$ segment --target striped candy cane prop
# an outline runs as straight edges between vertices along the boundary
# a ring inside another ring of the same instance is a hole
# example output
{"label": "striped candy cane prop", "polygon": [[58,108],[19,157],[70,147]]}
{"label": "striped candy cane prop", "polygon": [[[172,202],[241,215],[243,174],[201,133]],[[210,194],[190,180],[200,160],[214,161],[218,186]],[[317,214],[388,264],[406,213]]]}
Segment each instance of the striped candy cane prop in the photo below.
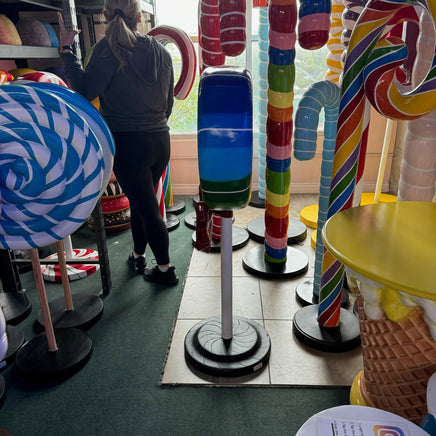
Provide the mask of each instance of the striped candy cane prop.
{"label": "striped candy cane prop", "polygon": [[242,53],[245,49],[246,41],[246,19],[245,15],[246,11],[246,4],[245,0],[219,0],[218,2],[220,19],[220,39],[221,51],[227,56],[235,57]]}
{"label": "striped candy cane prop", "polygon": [[267,74],[269,58],[268,53],[269,46],[268,37],[269,26],[268,19],[268,7],[261,7],[259,11],[259,65],[258,69],[259,73],[259,107],[258,122],[259,126],[258,141],[258,195],[260,199],[265,200],[266,196],[265,190],[266,186],[265,176],[266,166],[266,143],[267,139],[266,130],[268,95],[268,74]]}
{"label": "striped candy cane prop", "polygon": [[293,90],[295,75],[295,48],[297,13],[296,0],[272,0],[269,4],[269,37],[268,92],[267,142],[266,195],[265,228],[265,260],[272,264],[285,264],[287,256],[287,234],[289,219],[289,197],[290,179],[291,143],[293,124],[292,118],[293,106]]}
{"label": "striped candy cane prop", "polygon": [[[413,20],[415,16],[415,7],[431,15],[425,2],[402,0],[370,0],[356,22],[349,44],[345,63],[337,131],[337,137],[330,190],[328,218],[340,211],[352,207],[360,154],[361,140],[365,125],[366,96],[384,116],[406,119],[417,118],[435,109],[436,105],[436,63],[433,51],[431,55],[431,67],[426,77],[414,90],[394,80],[396,68],[403,62],[404,56],[403,44],[395,37],[383,38],[394,25],[408,17]],[[326,327],[336,327],[339,323],[341,292],[343,277],[343,265],[332,256],[329,252],[325,251],[323,256],[320,299],[318,318],[319,323]]]}
{"label": "striped candy cane prop", "polygon": [[300,0],[298,28],[298,41],[301,47],[308,50],[314,50],[323,47],[327,42],[329,38],[331,4],[331,0],[320,0],[312,1]]}
{"label": "striped candy cane prop", "polygon": [[182,29],[172,26],[161,25],[149,30],[148,35],[153,37],[164,45],[168,43],[174,43],[179,50],[182,60],[182,69],[178,80],[174,88],[174,97],[179,100],[183,100],[187,98],[192,88],[195,79],[197,59],[195,49],[191,40],[187,34]]}
{"label": "striped candy cane prop", "polygon": [[343,70],[341,60],[342,54],[345,48],[341,40],[341,36],[344,29],[342,22],[342,17],[345,7],[342,0],[332,0],[331,20],[330,29],[330,34],[327,45],[329,52],[327,56],[326,62],[328,69],[324,77],[326,79],[338,84]]}
{"label": "striped candy cane prop", "polygon": [[[5,249],[25,249],[46,246],[73,233],[90,215],[110,177],[113,159],[114,144],[105,144],[105,136],[97,136],[91,128],[93,124],[98,125],[100,132],[106,131],[112,137],[105,122],[91,104],[67,88],[47,83],[42,86],[12,85],[0,87],[0,143],[1,151],[0,174],[0,189],[2,201],[0,228],[0,246]],[[64,99],[57,96],[65,90]]]}
{"label": "striped candy cane prop", "polygon": [[225,62],[225,54],[222,52],[220,38],[220,17],[218,5],[218,0],[200,0],[199,3],[198,17],[199,29],[199,61],[200,73],[209,66],[222,66]]}
{"label": "striped candy cane prop", "polygon": [[295,117],[295,126],[294,155],[297,160],[309,160],[315,156],[318,124],[320,111],[324,107],[325,114],[324,135],[320,187],[320,193],[318,209],[317,234],[316,245],[315,268],[313,290],[314,295],[318,297],[320,288],[322,259],[324,247],[321,236],[321,231],[327,217],[329,193],[336,136],[337,117],[339,108],[340,94],[340,87],[332,82],[326,80],[314,84],[308,88],[299,104]]}

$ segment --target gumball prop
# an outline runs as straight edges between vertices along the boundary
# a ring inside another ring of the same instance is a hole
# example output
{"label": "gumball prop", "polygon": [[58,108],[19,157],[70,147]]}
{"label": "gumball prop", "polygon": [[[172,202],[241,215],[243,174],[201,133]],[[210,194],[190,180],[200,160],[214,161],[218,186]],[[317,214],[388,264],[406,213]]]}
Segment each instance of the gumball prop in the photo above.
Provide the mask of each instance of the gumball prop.
{"label": "gumball prop", "polygon": [[[198,148],[200,183],[204,204],[221,216],[221,317],[215,317],[202,321],[189,330],[185,338],[185,360],[193,371],[216,377],[233,377],[255,374],[264,368],[269,359],[271,343],[268,333],[256,322],[232,314],[232,220],[233,210],[245,207],[249,202],[251,187],[252,155],[252,97],[251,78],[249,72],[241,68],[206,68],[200,79],[198,110]],[[227,104],[231,98],[233,105]]]}
{"label": "gumball prop", "polygon": [[58,242],[75,231],[90,215],[109,179],[113,161],[114,149],[113,139],[106,124],[90,103],[70,89],[50,83],[34,83],[31,85],[9,85],[0,89],[0,138],[3,160],[1,166],[0,186],[2,198],[2,222],[0,228],[0,247],[6,249],[29,249],[38,293],[45,332],[25,344],[16,355],[16,366],[24,373],[41,377],[62,376],[81,367],[90,354],[92,345],[90,338],[81,330],[71,328],[59,329],[55,339],[51,313],[46,295],[37,248]]}
{"label": "gumball prop", "polygon": [[[243,267],[249,272],[262,276],[276,278],[283,278],[297,275],[305,272],[308,267],[308,258],[301,252],[288,246],[290,172],[293,102],[293,90],[295,74],[295,67],[294,63],[297,14],[297,10],[295,2],[291,0],[287,1],[272,0],[269,4],[269,53],[268,76],[268,114],[266,127],[267,135],[267,152],[265,217],[261,230],[264,234],[264,247],[256,247],[245,254],[243,260]],[[306,227],[300,221],[295,221],[304,228],[300,240],[304,239],[306,235]],[[257,233],[254,229],[250,235]]]}
{"label": "gumball prop", "polygon": [[[402,94],[398,83],[394,78],[397,67],[404,61],[404,45],[395,37],[383,38],[390,26],[403,19],[403,13],[413,21],[416,17],[415,8],[431,15],[426,4],[406,1],[374,1],[370,0],[361,14],[351,36],[345,64],[337,131],[337,139],[333,164],[329,201],[328,218],[340,211],[352,207],[358,166],[362,163],[360,159],[361,136],[364,132],[365,125],[366,97],[375,104],[376,109],[386,116],[404,119],[413,119],[425,115],[435,109],[436,101],[436,90],[434,80],[434,71],[436,67],[434,60],[434,51],[430,56],[430,68],[425,78],[417,87]],[[343,278],[343,265],[325,249],[323,258],[320,298],[318,322],[325,327],[338,327],[340,319],[340,303]]]}

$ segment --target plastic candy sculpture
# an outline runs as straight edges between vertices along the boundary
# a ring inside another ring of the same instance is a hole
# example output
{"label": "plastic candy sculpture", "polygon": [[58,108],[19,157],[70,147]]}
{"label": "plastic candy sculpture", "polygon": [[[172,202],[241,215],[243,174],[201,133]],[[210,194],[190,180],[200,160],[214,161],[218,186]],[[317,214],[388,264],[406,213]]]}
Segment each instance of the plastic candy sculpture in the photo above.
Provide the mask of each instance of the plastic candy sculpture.
{"label": "plastic candy sculpture", "polygon": [[226,211],[244,208],[249,201],[251,190],[252,156],[252,95],[251,78],[248,71],[238,67],[232,68],[225,68],[211,68],[203,72],[200,82],[198,104],[198,155],[200,182],[204,203],[211,209],[218,211]]}

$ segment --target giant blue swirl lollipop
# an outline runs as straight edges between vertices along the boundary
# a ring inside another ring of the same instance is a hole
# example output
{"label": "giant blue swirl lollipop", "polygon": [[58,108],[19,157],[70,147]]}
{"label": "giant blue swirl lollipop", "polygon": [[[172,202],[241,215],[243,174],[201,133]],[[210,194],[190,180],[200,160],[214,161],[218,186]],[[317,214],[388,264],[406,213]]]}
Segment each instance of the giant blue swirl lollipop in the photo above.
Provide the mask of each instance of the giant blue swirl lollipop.
{"label": "giant blue swirl lollipop", "polygon": [[7,249],[21,249],[41,247],[60,240],[74,232],[87,219],[110,179],[114,152],[114,142],[106,123],[91,104],[77,93],[59,85],[34,83],[30,85],[8,85],[0,88],[0,247]]}

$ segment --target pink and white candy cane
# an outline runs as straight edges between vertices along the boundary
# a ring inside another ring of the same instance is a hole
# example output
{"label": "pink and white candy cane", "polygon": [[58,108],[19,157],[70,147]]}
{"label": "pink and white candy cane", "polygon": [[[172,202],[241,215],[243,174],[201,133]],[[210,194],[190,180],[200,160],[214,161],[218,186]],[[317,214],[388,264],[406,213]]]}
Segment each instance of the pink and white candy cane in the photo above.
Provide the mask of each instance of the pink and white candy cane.
{"label": "pink and white candy cane", "polygon": [[246,40],[246,19],[245,15],[246,11],[246,4],[245,0],[219,0],[220,28],[220,38],[221,50],[225,55],[234,57],[239,55],[245,50]]}
{"label": "pink and white candy cane", "polygon": [[[428,114],[420,118],[413,120],[407,121],[407,129],[403,144],[403,158],[402,162],[399,182],[398,201],[433,201],[435,193],[436,171],[436,146],[435,142],[436,134],[436,109]],[[434,38],[431,38],[433,24],[427,15],[421,15],[422,29],[418,36],[415,67],[412,71],[412,85],[415,86],[423,80],[430,66],[431,54],[431,50],[435,43]]]}
{"label": "pink and white candy cane", "polygon": [[180,76],[174,88],[174,97],[179,100],[184,100],[189,94],[192,88],[195,79],[196,67],[197,62],[195,49],[191,40],[187,34],[182,29],[172,26],[161,25],[151,29],[148,33],[149,36],[153,36],[156,40],[164,44],[172,42],[177,46],[182,58],[182,68]]}
{"label": "pink and white candy cane", "polygon": [[225,54],[222,52],[220,38],[220,18],[218,4],[218,0],[199,0],[198,20],[199,26],[199,52],[200,62],[199,60],[200,73],[209,66],[222,66],[225,62]]}

